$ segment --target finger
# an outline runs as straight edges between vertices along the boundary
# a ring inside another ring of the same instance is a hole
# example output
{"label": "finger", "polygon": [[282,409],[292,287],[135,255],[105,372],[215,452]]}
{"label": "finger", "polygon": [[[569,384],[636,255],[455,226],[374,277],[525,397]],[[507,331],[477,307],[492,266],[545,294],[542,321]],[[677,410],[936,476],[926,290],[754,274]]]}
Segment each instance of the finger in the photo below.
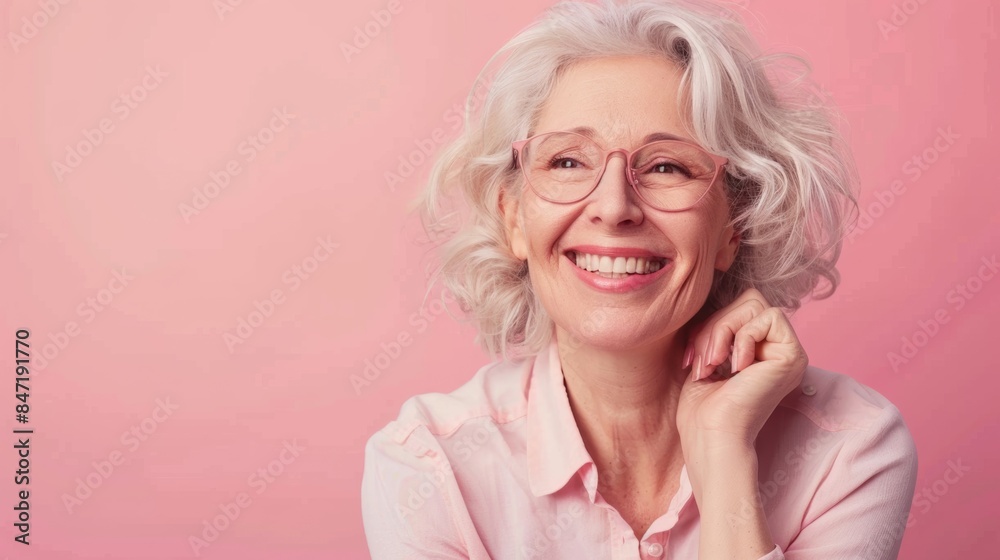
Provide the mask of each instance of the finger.
{"label": "finger", "polygon": [[777,308],[769,308],[755,317],[740,328],[734,335],[732,368],[734,373],[752,365],[757,358],[762,361],[773,360],[780,361],[797,359],[804,354],[798,340],[785,315]]}
{"label": "finger", "polygon": [[697,343],[701,335],[711,323],[710,319],[716,314],[703,314],[705,310],[701,310],[690,320],[687,326],[687,337],[684,356],[686,357],[683,367],[692,366],[691,371],[695,373],[698,369],[694,359],[699,347]]}
{"label": "finger", "polygon": [[[760,291],[754,288],[748,288],[728,305],[712,313],[704,319],[698,319],[696,315],[689,333],[684,355],[692,355],[691,371],[696,374],[700,371],[703,358],[706,354],[705,350],[708,346],[708,340],[712,335],[712,328],[715,323],[748,301],[753,300],[760,302],[762,308],[771,307]],[[687,367],[687,363],[682,367]]]}
{"label": "finger", "polygon": [[704,378],[712,374],[718,365],[722,364],[730,355],[736,332],[758,315],[766,311],[761,302],[755,299],[748,299],[729,311],[726,315],[718,319],[711,327],[707,341],[702,352],[699,357],[701,367],[698,379]]}
{"label": "finger", "polygon": [[[715,323],[748,301],[753,300],[759,301],[763,309],[771,307],[761,292],[753,288],[749,288],[739,295],[734,301],[710,314],[704,320],[696,319],[689,331],[687,346],[685,355],[692,355],[691,372],[695,380],[708,376],[700,375],[710,338],[712,334],[712,328]],[[683,367],[687,367],[686,363]]]}

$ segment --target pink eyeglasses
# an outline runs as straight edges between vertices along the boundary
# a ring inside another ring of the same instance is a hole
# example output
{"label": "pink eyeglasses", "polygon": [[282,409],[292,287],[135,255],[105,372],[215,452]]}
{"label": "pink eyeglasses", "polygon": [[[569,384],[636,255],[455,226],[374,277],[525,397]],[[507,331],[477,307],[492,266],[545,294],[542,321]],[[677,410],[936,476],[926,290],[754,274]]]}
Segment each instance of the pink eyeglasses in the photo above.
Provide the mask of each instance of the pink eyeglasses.
{"label": "pink eyeglasses", "polygon": [[594,191],[603,175],[610,155],[619,152],[626,156],[626,178],[640,199],[650,206],[662,211],[677,212],[691,209],[706,195],[729,159],[708,152],[695,144],[677,139],[663,139],[652,141],[631,152],[622,148],[608,150],[587,136],[574,132],[558,131],[543,133],[512,143],[514,165],[521,168],[527,184],[542,199],[555,203],[574,203],[584,199]]}

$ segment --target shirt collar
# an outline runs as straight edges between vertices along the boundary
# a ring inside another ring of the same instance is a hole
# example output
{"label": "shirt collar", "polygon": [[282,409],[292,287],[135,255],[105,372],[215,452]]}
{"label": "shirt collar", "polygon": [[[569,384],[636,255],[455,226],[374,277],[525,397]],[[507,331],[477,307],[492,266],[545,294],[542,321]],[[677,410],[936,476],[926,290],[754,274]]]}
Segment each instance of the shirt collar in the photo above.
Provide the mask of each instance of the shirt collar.
{"label": "shirt collar", "polygon": [[526,422],[528,477],[531,491],[537,497],[551,494],[561,489],[581,467],[593,461],[585,447],[570,406],[566,390],[554,332],[549,346],[535,357],[533,365],[529,390]]}

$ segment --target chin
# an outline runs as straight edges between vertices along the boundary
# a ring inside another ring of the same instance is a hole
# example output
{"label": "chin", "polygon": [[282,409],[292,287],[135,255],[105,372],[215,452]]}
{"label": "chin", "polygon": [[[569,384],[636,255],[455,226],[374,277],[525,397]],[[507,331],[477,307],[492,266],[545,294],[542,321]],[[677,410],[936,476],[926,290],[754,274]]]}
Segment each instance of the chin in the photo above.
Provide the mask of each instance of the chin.
{"label": "chin", "polygon": [[[572,329],[561,328],[568,336],[568,340],[561,341],[569,347],[589,347],[612,351],[619,350],[627,350],[655,342],[657,338],[656,334],[637,329],[634,320],[620,326],[612,324],[610,317],[605,316],[603,321],[598,320],[601,313],[597,312],[591,319],[575,322],[576,327]],[[664,328],[655,332],[662,334],[667,332]]]}

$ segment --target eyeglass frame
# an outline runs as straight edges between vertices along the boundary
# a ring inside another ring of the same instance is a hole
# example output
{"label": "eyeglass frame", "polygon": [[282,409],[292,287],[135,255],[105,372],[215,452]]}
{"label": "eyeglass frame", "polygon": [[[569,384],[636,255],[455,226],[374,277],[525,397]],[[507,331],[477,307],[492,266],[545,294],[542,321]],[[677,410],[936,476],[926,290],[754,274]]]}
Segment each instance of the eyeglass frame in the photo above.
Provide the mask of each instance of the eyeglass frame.
{"label": "eyeglass frame", "polygon": [[[669,212],[681,212],[689,210],[697,206],[708,193],[719,177],[721,172],[729,162],[728,158],[715,154],[692,142],[679,139],[661,139],[646,143],[631,151],[624,148],[607,149],[594,139],[580,133],[569,131],[551,131],[537,134],[525,139],[512,142],[514,168],[520,167],[526,183],[536,195],[544,200],[557,204],[573,204],[585,199],[592,194],[599,184],[606,170],[609,157],[614,154],[620,152],[624,154],[626,159],[626,180],[640,199],[649,206],[660,211]],[[554,200],[543,195],[532,185],[522,160],[523,148],[527,143],[540,137],[555,134],[572,134],[583,138],[591,142],[602,150],[603,166],[592,187],[584,194],[575,200],[567,201]],[[678,143],[692,147],[706,154],[715,163],[715,171],[704,193],[691,205],[682,209],[665,209],[653,204],[642,195],[632,163],[632,159],[635,154],[651,145],[665,142]]]}

